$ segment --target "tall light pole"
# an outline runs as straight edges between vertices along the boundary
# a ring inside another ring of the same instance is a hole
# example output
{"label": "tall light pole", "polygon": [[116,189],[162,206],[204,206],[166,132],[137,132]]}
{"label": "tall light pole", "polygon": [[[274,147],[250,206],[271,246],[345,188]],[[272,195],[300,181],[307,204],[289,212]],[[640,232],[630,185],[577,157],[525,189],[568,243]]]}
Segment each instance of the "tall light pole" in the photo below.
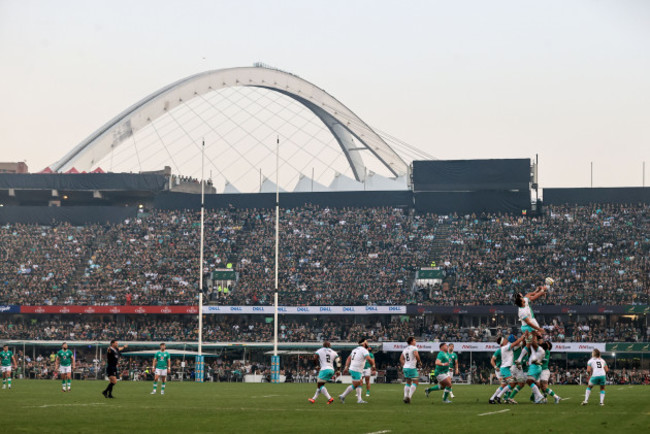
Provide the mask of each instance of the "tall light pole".
{"label": "tall light pole", "polygon": [[205,207],[204,198],[205,183],[204,178],[204,160],[205,142],[203,139],[201,151],[202,160],[201,169],[201,198],[200,221],[200,252],[199,256],[200,260],[199,269],[199,298],[198,327],[198,354],[196,362],[196,375],[195,377],[197,382],[203,382],[204,374],[204,359],[202,353],[202,339],[203,317],[202,313],[203,309],[203,284],[204,252],[204,211]]}
{"label": "tall light pole", "polygon": [[279,367],[278,344],[278,302],[279,280],[278,276],[279,266],[279,135],[276,140],[276,198],[275,215],[276,219],[275,224],[275,269],[274,302],[274,328],[273,347],[272,370],[272,382],[279,383]]}

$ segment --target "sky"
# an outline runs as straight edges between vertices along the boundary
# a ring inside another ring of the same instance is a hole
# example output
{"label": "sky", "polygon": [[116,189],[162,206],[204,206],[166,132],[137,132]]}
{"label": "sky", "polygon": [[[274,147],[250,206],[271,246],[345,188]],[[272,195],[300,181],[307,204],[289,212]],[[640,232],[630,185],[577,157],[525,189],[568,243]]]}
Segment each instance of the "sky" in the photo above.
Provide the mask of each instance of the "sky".
{"label": "sky", "polygon": [[366,122],[440,159],[522,158],[539,156],[540,185],[547,187],[589,187],[593,162],[593,186],[641,186],[646,160],[646,185],[650,184],[650,1],[640,0],[548,0],[373,1],[343,0],[284,1],[242,0],[70,1],[0,0],[0,131],[0,161],[26,161],[32,172],[50,165],[112,117],[150,93],[174,81],[202,71],[263,62],[294,73],[329,92]]}

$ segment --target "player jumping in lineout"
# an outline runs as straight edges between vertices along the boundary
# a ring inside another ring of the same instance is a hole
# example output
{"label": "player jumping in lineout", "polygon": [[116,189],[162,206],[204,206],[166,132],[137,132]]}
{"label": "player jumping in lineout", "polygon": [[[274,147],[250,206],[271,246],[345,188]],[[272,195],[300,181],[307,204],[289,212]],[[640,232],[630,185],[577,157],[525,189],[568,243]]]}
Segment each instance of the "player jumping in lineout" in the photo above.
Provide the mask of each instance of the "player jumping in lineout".
{"label": "player jumping in lineout", "polygon": [[338,374],[338,368],[335,372],[334,365],[335,363],[339,369],[340,367],[340,360],[338,355],[333,349],[332,351],[330,342],[327,341],[323,342],[323,347],[315,352],[313,358],[314,363],[319,369],[317,385],[317,389],[314,396],[307,400],[311,403],[314,404],[321,393],[327,400],[328,405],[334,403],[334,398],[331,397],[325,385],[329,381]]}
{"label": "player jumping in lineout", "polygon": [[171,373],[171,361],[169,352],[166,349],[165,343],[160,343],[160,349],[155,355],[153,359],[152,365],[152,369],[154,372],[154,377],[153,390],[150,394],[156,394],[157,390],[157,385],[160,378],[161,384],[161,395],[165,394],[166,379],[168,372]]}

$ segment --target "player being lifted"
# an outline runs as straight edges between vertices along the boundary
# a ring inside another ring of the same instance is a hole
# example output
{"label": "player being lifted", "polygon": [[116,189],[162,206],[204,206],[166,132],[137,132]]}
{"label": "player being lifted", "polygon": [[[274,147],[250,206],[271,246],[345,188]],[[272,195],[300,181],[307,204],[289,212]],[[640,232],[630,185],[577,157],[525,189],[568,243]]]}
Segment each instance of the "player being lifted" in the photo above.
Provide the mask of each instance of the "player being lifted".
{"label": "player being lifted", "polygon": [[0,368],[2,372],[2,389],[11,389],[12,385],[12,379],[11,377],[12,367],[17,367],[16,359],[11,350],[10,352],[8,345],[3,345],[3,349],[0,353]]}
{"label": "player being lifted", "polygon": [[446,343],[441,343],[439,349],[440,347],[435,363],[435,369],[434,373],[438,382],[439,383],[425,390],[425,394],[428,398],[431,391],[443,390],[443,403],[451,403],[449,396],[452,391],[452,385],[451,378],[449,374],[449,370],[450,362],[448,352],[448,347]]}
{"label": "player being lifted", "polygon": [[[371,366],[370,364],[367,360],[364,366],[363,375],[365,380],[366,388],[366,397],[370,397],[370,388],[372,372],[371,371]],[[371,347],[368,347],[369,354],[370,358],[374,359],[374,355]]]}
{"label": "player being lifted", "polygon": [[373,375],[375,372],[375,363],[374,359],[370,358],[368,350],[367,351],[368,345],[366,339],[359,339],[359,346],[354,349],[346,361],[344,373],[349,372],[352,378],[352,383],[339,397],[341,403],[345,403],[345,398],[352,390],[356,390],[357,400],[357,404],[366,404],[367,402],[362,399],[362,373],[365,362],[368,361],[371,365],[371,371]]}
{"label": "player being lifted", "polygon": [[323,342],[323,347],[316,351],[313,357],[314,364],[318,367],[320,367],[318,376],[317,389],[314,396],[307,400],[313,404],[321,393],[328,400],[327,403],[331,405],[334,401],[325,386],[325,384],[335,376],[334,364],[337,364],[337,374],[340,367],[340,360],[337,353],[331,349],[331,344],[327,341]]}
{"label": "player being lifted", "polygon": [[609,369],[605,360],[601,358],[600,352],[597,348],[592,351],[592,357],[587,364],[587,372],[590,376],[587,388],[585,392],[585,399],[581,404],[587,406],[592,387],[596,385],[600,385],[600,405],[604,406],[606,378]]}
{"label": "player being lifted", "polygon": [[55,362],[55,370],[58,370],[62,381],[62,392],[71,391],[71,384],[72,372],[75,368],[75,358],[73,352],[69,350],[66,342],[63,342],[61,350],[57,351]]}
{"label": "player being lifted", "polygon": [[406,383],[404,387],[404,403],[409,404],[416,390],[419,380],[418,366],[421,366],[421,361],[416,344],[415,337],[411,336],[406,340],[408,345],[403,351],[400,357],[400,363],[402,367],[403,373]]}
{"label": "player being lifted", "polygon": [[166,379],[168,372],[171,373],[171,362],[170,355],[168,351],[166,351],[166,347],[165,343],[160,343],[160,349],[155,355],[153,359],[152,368],[154,372],[154,377],[153,390],[150,394],[156,394],[159,378],[161,382],[161,395],[165,394]]}
{"label": "player being lifted", "polygon": [[[547,286],[539,286],[536,290],[525,295],[518,293],[515,296],[514,303],[518,308],[518,316],[521,322],[521,329],[522,333],[529,332],[537,332],[544,335],[544,330],[539,325],[530,306],[530,302],[534,301],[543,295],[546,294]],[[547,282],[551,283],[553,279],[547,278]]]}

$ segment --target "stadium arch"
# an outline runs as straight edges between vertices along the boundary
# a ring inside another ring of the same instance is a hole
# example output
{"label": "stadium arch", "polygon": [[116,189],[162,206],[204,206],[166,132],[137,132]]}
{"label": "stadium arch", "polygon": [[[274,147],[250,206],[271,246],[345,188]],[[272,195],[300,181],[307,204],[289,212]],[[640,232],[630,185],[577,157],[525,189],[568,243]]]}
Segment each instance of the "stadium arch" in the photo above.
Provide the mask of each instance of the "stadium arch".
{"label": "stadium arch", "polygon": [[204,94],[226,88],[239,86],[260,88],[280,93],[297,101],[317,116],[332,134],[341,148],[357,181],[364,179],[366,169],[360,152],[369,152],[396,177],[407,175],[408,165],[376,132],[348,108],[321,88],[293,74],[258,63],[251,67],[240,67],[208,71],[187,77],[164,87],[139,101],[119,114],[89,136],[50,167],[57,172],[64,172],[74,167],[80,171],[90,171],[98,162],[135,133],[154,120],[187,101]]}

